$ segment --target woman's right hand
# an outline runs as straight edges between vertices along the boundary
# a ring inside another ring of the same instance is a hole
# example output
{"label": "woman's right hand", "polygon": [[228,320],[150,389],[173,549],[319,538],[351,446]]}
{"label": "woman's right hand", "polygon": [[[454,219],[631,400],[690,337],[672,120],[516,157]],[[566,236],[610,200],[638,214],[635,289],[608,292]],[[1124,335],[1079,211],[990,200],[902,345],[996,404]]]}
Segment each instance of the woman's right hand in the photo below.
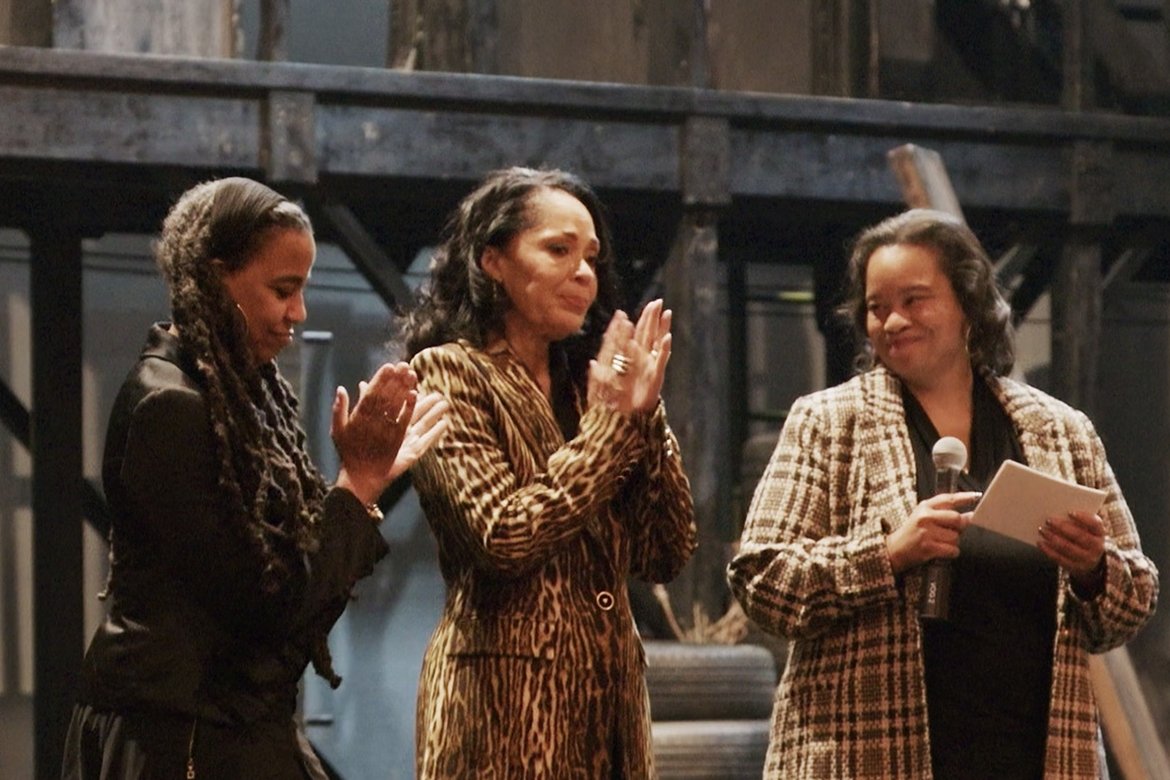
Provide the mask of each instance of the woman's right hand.
{"label": "woman's right hand", "polygon": [[976,492],[959,492],[937,495],[920,502],[907,520],[886,537],[887,548],[892,569],[895,575],[936,558],[956,558],[959,554],[958,542],[961,532],[970,524],[972,513],[969,509],[983,494]]}
{"label": "woman's right hand", "polygon": [[336,484],[351,491],[365,504],[373,504],[397,474],[394,468],[402,444],[412,420],[417,400],[417,377],[407,363],[381,365],[368,382],[360,382],[358,400],[351,412],[348,393],[344,387],[338,387],[333,404],[331,435],[341,461],[341,466]]}
{"label": "woman's right hand", "polygon": [[[636,326],[623,311],[616,312],[607,327],[596,359],[590,362],[587,392],[588,405],[604,404],[624,414],[649,412],[657,405],[670,355],[672,339],[670,332],[672,313],[664,308],[662,300],[658,299],[646,304]],[[624,368],[619,372],[620,361],[624,361]]]}

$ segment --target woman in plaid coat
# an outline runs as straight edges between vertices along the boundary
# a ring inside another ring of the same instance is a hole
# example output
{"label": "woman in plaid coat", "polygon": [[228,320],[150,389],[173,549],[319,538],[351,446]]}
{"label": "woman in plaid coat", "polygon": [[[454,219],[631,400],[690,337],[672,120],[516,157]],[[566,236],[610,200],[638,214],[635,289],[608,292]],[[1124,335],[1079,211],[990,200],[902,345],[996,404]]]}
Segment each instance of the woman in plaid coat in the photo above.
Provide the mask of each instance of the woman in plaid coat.
{"label": "woman in plaid coat", "polygon": [[[739,552],[729,568],[730,585],[749,616],[766,630],[790,640],[790,655],[777,695],[765,773],[768,778],[1089,778],[1099,776],[1099,723],[1088,671],[1088,656],[1120,645],[1132,638],[1154,611],[1158,588],[1157,569],[1142,553],[1133,521],[1090,419],[1056,399],[1006,377],[1014,358],[1009,308],[995,286],[993,268],[977,239],[960,221],[939,212],[914,210],[882,222],[860,235],[851,258],[851,296],[845,307],[867,342],[871,369],[839,386],[801,398],[793,406],[750,508]],[[970,524],[970,509],[1003,460],[1016,459],[1049,474],[1107,491],[1097,515],[1074,513],[1045,520],[1034,548]],[[919,620],[924,563],[936,558],[954,559],[949,619]],[[934,496],[931,447],[943,435],[961,439],[971,454],[957,492]]]}

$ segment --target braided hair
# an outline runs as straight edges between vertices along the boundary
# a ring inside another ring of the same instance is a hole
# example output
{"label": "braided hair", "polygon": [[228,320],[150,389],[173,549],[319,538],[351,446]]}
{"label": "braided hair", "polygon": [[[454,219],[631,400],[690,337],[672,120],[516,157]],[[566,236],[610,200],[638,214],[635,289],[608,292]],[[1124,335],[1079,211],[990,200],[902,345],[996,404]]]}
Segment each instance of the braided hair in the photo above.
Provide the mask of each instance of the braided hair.
{"label": "braided hair", "polygon": [[481,349],[492,335],[501,331],[508,300],[502,288],[485,274],[479,262],[488,246],[503,250],[512,238],[532,225],[528,206],[531,195],[544,188],[562,190],[580,201],[590,213],[600,245],[595,271],[597,278],[597,296],[587,314],[581,331],[556,345],[564,353],[570,378],[579,387],[584,387],[589,361],[596,354],[617,302],[613,245],[604,207],[592,189],[581,178],[564,171],[514,167],[490,172],[476,189],[464,198],[448,218],[440,245],[432,259],[430,282],[421,290],[400,328],[408,359],[426,348],[462,339]]}
{"label": "braided hair", "polygon": [[[318,547],[317,521],[328,487],[307,453],[295,395],[272,359],[257,366],[248,343],[247,323],[222,283],[223,275],[244,268],[276,229],[313,230],[304,210],[265,185],[246,178],[227,178],[198,184],[181,196],[166,217],[154,252],[169,289],[172,318],[177,329],[181,353],[191,361],[207,396],[224,514],[248,542],[260,565],[260,586],[265,593],[276,594],[301,568],[300,558]],[[335,687],[341,681],[333,671],[325,638],[327,628],[314,629],[311,656],[315,670]]]}

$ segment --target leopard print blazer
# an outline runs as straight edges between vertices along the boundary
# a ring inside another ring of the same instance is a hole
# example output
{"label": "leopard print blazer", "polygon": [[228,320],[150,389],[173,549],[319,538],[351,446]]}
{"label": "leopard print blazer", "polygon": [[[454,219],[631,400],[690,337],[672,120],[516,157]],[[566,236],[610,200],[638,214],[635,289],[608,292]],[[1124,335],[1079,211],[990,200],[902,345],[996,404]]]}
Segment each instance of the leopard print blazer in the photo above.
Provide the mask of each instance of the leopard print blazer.
{"label": "leopard print blazer", "polygon": [[416,765],[418,778],[647,778],[653,776],[643,652],[630,611],[626,574],[662,583],[676,576],[696,545],[692,500],[674,436],[666,424],[662,406],[644,419],[632,419],[599,407],[583,412],[577,436],[566,442],[545,397],[521,363],[506,348],[489,354],[461,341],[423,351],[412,360],[423,390],[440,392],[450,401],[450,431],[413,469],[414,483],[434,535],[447,591],[444,610],[424,657],[417,710]]}
{"label": "leopard print blazer", "polygon": [[[909,516],[917,503],[915,463],[897,379],[881,366],[842,385],[804,397],[794,405],[751,504],[739,552],[728,569],[731,588],[749,616],[765,630],[791,639],[788,663],[777,692],[765,777],[816,780],[831,778],[931,778],[931,767],[920,631],[916,611],[923,579],[917,570],[895,579],[886,553],[886,536]],[[1158,589],[1157,570],[1141,550],[1133,521],[1095,430],[1085,415],[1031,387],[1003,378],[987,380],[1014,425],[1028,463],[1039,470],[1108,491],[1100,514],[1107,527],[1105,590],[1092,600],[1078,599],[1062,570],[1055,607],[1057,618],[1045,775],[1050,780],[1097,777],[1099,729],[1086,656],[1121,645],[1134,635],[1154,611]]]}

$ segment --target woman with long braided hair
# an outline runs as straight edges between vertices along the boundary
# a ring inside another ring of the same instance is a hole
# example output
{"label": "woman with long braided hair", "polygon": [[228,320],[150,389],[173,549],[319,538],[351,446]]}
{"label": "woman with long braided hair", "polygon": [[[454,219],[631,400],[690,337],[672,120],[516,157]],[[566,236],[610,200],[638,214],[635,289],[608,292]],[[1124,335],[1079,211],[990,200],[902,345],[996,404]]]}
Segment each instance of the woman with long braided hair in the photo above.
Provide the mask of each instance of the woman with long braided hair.
{"label": "woman with long braided hair", "polygon": [[152,326],[145,349],[124,384],[111,414],[103,463],[103,481],[112,514],[108,617],[95,635],[85,658],[80,693],[67,742],[63,773],[66,778],[322,778],[326,776],[294,719],[298,682],[308,662],[335,687],[340,681],[331,666],[325,636],[344,608],[352,588],[388,550],[378,528],[377,498],[444,432],[446,403],[434,394],[419,397],[415,375],[405,363],[384,365],[365,383],[352,410],[344,387],[334,397],[331,432],[342,463],[334,485],[327,484],[307,455],[297,400],[273,361],[305,318],[304,290],[316,254],[312,230],[304,211],[271,189],[250,179],[230,178],[199,184],[182,196],[165,219],[156,254],[170,291],[172,320]]}

